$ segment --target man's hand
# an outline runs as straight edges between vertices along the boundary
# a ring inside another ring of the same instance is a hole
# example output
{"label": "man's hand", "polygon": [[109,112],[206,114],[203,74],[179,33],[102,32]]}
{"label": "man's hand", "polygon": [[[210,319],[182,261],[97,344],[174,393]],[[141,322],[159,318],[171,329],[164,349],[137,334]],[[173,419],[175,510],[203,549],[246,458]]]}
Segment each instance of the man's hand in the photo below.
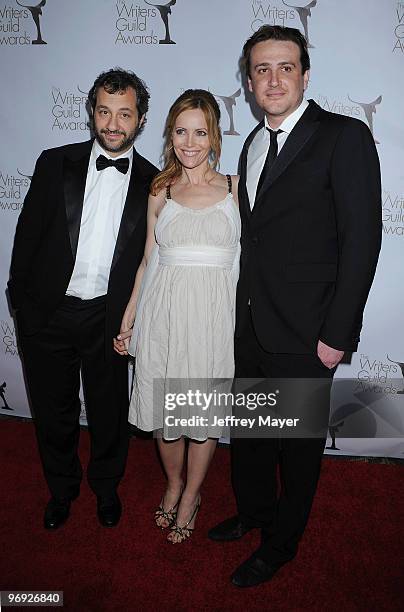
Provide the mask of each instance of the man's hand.
{"label": "man's hand", "polygon": [[337,366],[343,357],[345,352],[338,350],[331,347],[319,340],[317,348],[317,354],[322,363],[328,368],[331,369]]}
{"label": "man's hand", "polygon": [[130,339],[132,334],[132,329],[125,331],[121,331],[117,337],[113,339],[113,343],[114,349],[118,354],[123,355],[128,355],[128,351]]}

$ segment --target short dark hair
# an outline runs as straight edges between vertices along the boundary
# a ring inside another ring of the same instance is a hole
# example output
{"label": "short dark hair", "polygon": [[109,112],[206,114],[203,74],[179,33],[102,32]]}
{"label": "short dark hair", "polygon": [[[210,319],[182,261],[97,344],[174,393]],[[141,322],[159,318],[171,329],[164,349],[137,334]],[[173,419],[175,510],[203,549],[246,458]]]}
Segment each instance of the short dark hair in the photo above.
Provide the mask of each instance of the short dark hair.
{"label": "short dark hair", "polygon": [[134,72],[124,70],[121,68],[117,67],[101,73],[96,79],[88,94],[88,98],[93,111],[95,110],[98,88],[103,87],[107,93],[112,94],[121,91],[126,91],[127,87],[132,87],[136,91],[137,109],[140,118],[148,112],[150,94],[144,82]]}
{"label": "short dark hair", "polygon": [[300,58],[303,74],[310,69],[310,60],[307,48],[307,42],[305,37],[298,29],[276,25],[266,25],[261,26],[244,44],[242,55],[243,63],[247,76],[250,76],[250,56],[252,48],[258,43],[268,40],[289,41],[293,42],[298,45],[300,52]]}

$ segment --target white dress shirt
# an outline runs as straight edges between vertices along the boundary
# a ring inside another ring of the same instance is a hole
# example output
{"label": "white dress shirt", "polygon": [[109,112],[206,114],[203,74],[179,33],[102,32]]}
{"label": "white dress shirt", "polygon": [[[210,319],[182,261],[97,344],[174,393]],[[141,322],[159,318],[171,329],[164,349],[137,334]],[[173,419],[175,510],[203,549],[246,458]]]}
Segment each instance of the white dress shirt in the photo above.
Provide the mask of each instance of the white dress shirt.
{"label": "white dress shirt", "polygon": [[127,157],[129,161],[129,169],[125,175],[112,166],[100,171],[96,170],[96,160],[99,155],[103,155],[109,159],[114,159],[95,140],[91,152],[87,175],[77,251],[74,268],[66,294],[83,299],[91,299],[107,294],[110,269],[127,194],[131,171],[133,156],[133,148],[117,157]]}
{"label": "white dress shirt", "polygon": [[[267,128],[272,129],[268,122],[266,115],[263,128],[257,132],[249,147],[247,157],[247,175],[246,184],[251,209],[252,211],[255,201],[258,183],[270,145],[270,134]],[[282,133],[278,134],[277,140],[278,144],[278,154],[285,143],[289,135],[308,106],[307,100],[303,99],[297,109],[284,119],[277,129],[282,130]]]}

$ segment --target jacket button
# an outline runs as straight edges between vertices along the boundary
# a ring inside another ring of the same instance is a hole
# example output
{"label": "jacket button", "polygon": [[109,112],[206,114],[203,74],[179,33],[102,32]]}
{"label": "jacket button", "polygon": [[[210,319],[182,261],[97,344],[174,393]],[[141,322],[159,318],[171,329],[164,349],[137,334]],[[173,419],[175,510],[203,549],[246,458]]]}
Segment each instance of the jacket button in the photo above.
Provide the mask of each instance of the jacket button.
{"label": "jacket button", "polygon": [[256,236],[252,237],[252,240],[253,244],[257,244],[258,242],[258,238],[259,237]]}

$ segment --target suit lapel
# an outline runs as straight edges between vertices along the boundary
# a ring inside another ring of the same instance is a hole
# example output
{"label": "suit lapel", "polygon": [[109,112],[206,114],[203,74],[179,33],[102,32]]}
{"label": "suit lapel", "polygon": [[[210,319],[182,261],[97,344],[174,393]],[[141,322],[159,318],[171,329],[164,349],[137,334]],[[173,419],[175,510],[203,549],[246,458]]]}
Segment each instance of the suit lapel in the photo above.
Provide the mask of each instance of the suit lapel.
{"label": "suit lapel", "polygon": [[241,153],[240,162],[240,171],[239,192],[238,194],[239,198],[240,206],[245,213],[249,215],[251,214],[249,199],[246,182],[247,172],[247,155],[248,151],[245,145]]}
{"label": "suit lapel", "polygon": [[265,193],[277,178],[283,174],[307,142],[319,127],[319,121],[317,120],[319,107],[311,100],[308,106],[302,116],[293,128],[279,154],[264,180],[260,193],[255,202],[254,211],[262,200]]}
{"label": "suit lapel", "polygon": [[63,167],[63,180],[65,204],[68,229],[73,258],[74,260],[76,256],[79,235],[86,181],[92,143],[83,143],[80,156],[74,159],[67,157],[64,158]]}
{"label": "suit lapel", "polygon": [[148,197],[150,178],[145,176],[142,171],[139,156],[134,149],[131,175],[128,190],[117,239],[111,266],[111,270],[113,269],[125,248],[128,241],[134,231],[138,221],[144,211]]}

